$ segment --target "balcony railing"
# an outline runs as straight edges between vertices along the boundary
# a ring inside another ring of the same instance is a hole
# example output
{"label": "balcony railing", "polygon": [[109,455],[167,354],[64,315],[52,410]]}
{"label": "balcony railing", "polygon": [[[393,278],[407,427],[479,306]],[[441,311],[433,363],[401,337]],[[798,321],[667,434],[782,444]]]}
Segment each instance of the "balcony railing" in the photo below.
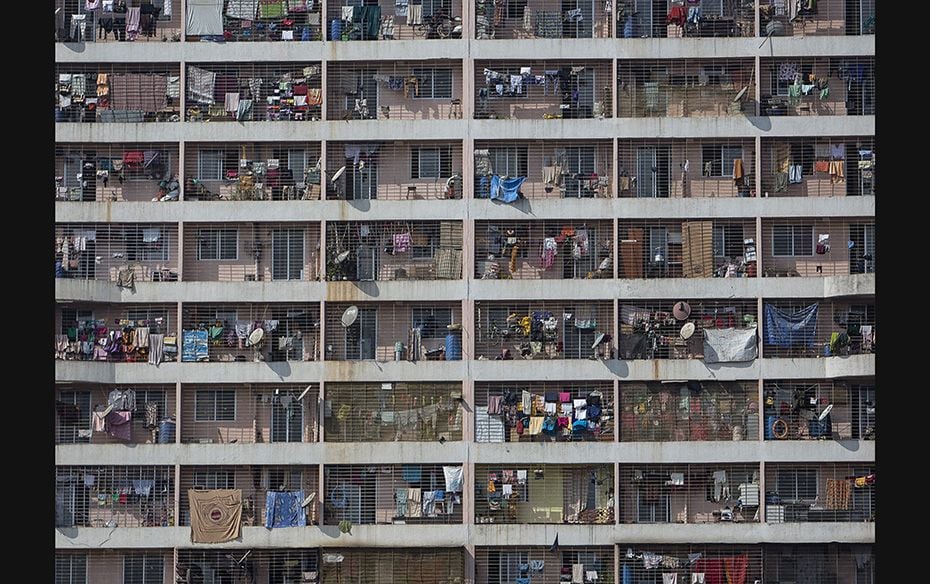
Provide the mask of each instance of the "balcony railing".
{"label": "balcony railing", "polygon": [[492,0],[477,0],[475,7],[476,39],[564,39],[587,38],[611,38],[611,13],[609,5],[594,3],[571,8],[554,3],[537,0],[531,2],[495,4]]}
{"label": "balcony railing", "polygon": [[463,547],[451,548],[378,548],[327,548],[322,553],[321,584],[341,584],[351,580],[363,584],[377,584],[386,580],[396,582],[406,581],[435,582],[439,584],[456,584],[465,582],[465,551]]}
{"label": "balcony railing", "polygon": [[761,579],[763,567],[763,550],[761,546],[700,544],[686,545],[676,545],[648,543],[625,543],[620,546],[621,551],[626,547],[626,553],[619,561],[621,574],[631,582],[647,582],[658,581],[663,573],[674,574],[678,582],[693,582],[709,581],[751,583]]}
{"label": "balcony railing", "polygon": [[234,0],[228,3],[196,4],[187,6],[190,16],[187,22],[186,41],[240,42],[285,41],[322,41],[320,4],[293,1],[277,0],[261,3],[254,0]]}
{"label": "balcony railing", "polygon": [[326,179],[324,187],[327,199],[350,200],[386,200],[463,199],[462,175],[463,159],[461,143],[431,141],[427,142],[330,142],[328,146]]}
{"label": "balcony railing", "polygon": [[425,382],[421,383],[390,382],[386,383],[327,383],[324,405],[325,442],[352,442],[461,441],[463,434],[462,387],[460,383]]}
{"label": "balcony railing", "polygon": [[476,582],[499,583],[514,581],[519,578],[529,578],[532,582],[542,584],[557,584],[574,580],[586,583],[613,584],[615,580],[614,568],[615,560],[614,546],[601,546],[589,545],[567,546],[563,545],[553,552],[546,547],[512,546],[476,547],[475,554]]}
{"label": "balcony railing", "polygon": [[874,219],[863,220],[836,218],[787,219],[763,220],[764,245],[763,276],[769,277],[786,276],[816,277],[876,273],[876,233]]}
{"label": "balcony railing", "polygon": [[612,355],[615,344],[610,338],[610,332],[613,328],[613,310],[610,302],[594,301],[575,302],[557,301],[514,302],[494,301],[477,301],[475,305],[476,354],[478,359],[508,360],[515,359],[583,359],[608,358]]}
{"label": "balcony railing", "polygon": [[55,527],[92,527],[101,528],[132,527],[160,527],[174,525],[173,507],[174,493],[174,466],[142,466],[129,465],[125,466],[56,466],[55,487]]}
{"label": "balcony railing", "polygon": [[184,189],[184,200],[204,201],[251,200],[277,201],[282,200],[319,200],[321,196],[321,148],[319,142],[296,142],[284,143],[259,142],[255,143],[187,143],[184,164],[187,183]]}
{"label": "balcony railing", "polygon": [[792,36],[801,37],[819,35],[875,35],[875,0],[863,0],[853,3],[846,3],[840,0],[790,2],[783,0],[762,0],[759,5],[761,34],[765,36]]}
{"label": "balcony railing", "polygon": [[871,545],[828,544],[814,545],[810,544],[788,543],[786,544],[771,544],[763,547],[764,561],[764,582],[775,582],[802,581],[807,578],[812,584],[827,584],[831,582],[875,582],[875,555]]}
{"label": "balcony railing", "polygon": [[87,123],[102,122],[122,122],[127,123],[180,121],[180,74],[178,65],[164,64],[135,64],[119,63],[97,64],[72,64],[56,64],[55,73],[55,121]]}
{"label": "balcony railing", "polygon": [[622,3],[616,7],[616,29],[618,38],[696,38],[719,37],[755,37],[754,16],[754,3],[746,0],[736,0],[718,3],[714,5],[685,4],[671,1],[653,2],[646,4]]}
{"label": "balcony railing", "polygon": [[707,363],[724,363],[753,361],[757,356],[757,308],[755,300],[739,300],[675,301],[667,300],[629,303],[620,302],[620,326],[619,355],[621,359],[702,359]]}
{"label": "balcony railing", "polygon": [[461,17],[462,9],[461,0],[446,0],[432,4],[397,4],[388,0],[381,0],[375,3],[354,6],[345,2],[335,3],[328,5],[327,23],[329,41],[388,40],[406,40],[462,38],[462,24]]}
{"label": "balcony railing", "polygon": [[178,280],[177,259],[177,225],[153,223],[124,224],[114,223],[61,223],[55,225],[55,277],[85,280],[98,280],[114,282],[121,288],[134,289],[136,281],[145,282],[174,281]]}
{"label": "balcony railing", "polygon": [[63,304],[58,306],[56,313],[55,359],[62,360],[151,363],[158,364],[164,361],[174,361],[177,357],[177,304]]}
{"label": "balcony railing", "polygon": [[462,360],[462,328],[461,303],[445,302],[378,303],[368,302],[353,304],[333,302],[326,305],[326,360],[345,361],[409,361]]}
{"label": "balcony railing", "polygon": [[90,144],[69,144],[61,143],[56,146],[55,157],[55,201],[137,202],[146,201],[177,201],[180,195],[180,185],[176,179],[180,165],[178,144],[164,143]]}
{"label": "balcony railing", "polygon": [[759,522],[760,489],[758,464],[701,465],[697,464],[657,464],[653,465],[620,465],[620,522],[630,524],[650,524],[663,523],[694,524]]}
{"label": "balcony railing", "polygon": [[320,225],[316,223],[186,223],[184,233],[185,281],[224,282],[263,281],[316,281],[320,279]]}
{"label": "balcony railing", "polygon": [[[73,385],[59,385],[56,389],[56,444],[170,444],[175,442],[175,422],[177,410],[174,385],[159,385],[137,384],[124,388],[105,385],[80,383]],[[109,413],[103,414],[112,403],[114,407]]]}
{"label": "balcony railing", "polygon": [[872,297],[863,297],[839,301],[793,300],[765,301],[763,307],[764,321],[762,327],[765,357],[806,357],[839,356],[874,353],[876,348],[876,308]]}
{"label": "balcony railing", "polygon": [[462,522],[462,505],[463,469],[462,465],[406,464],[402,465],[375,466],[328,465],[324,470],[325,489],[327,494],[324,513],[324,523],[328,525],[338,525],[347,520],[353,525],[398,524],[453,524]]}
{"label": "balcony railing", "polygon": [[525,61],[475,61],[474,80],[476,90],[475,101],[475,119],[563,119],[603,118],[612,116],[612,101],[611,65],[609,61],[582,60],[562,61],[531,61],[528,67]]}
{"label": "balcony railing", "polygon": [[757,274],[756,237],[755,223],[751,220],[698,220],[683,221],[651,220],[628,221],[621,220],[619,224],[619,277],[632,279],[647,278],[730,278],[753,277]]}
{"label": "balcony railing", "polygon": [[327,230],[326,280],[367,281],[462,279],[462,260],[463,224],[457,221],[392,221],[388,222],[328,222]]}
{"label": "balcony railing", "polygon": [[636,382],[622,383],[620,387],[620,440],[624,442],[710,441],[759,440],[759,416],[757,386],[754,382],[691,381],[686,383],[672,384],[661,382]]}
{"label": "balcony railing", "polygon": [[753,103],[755,99],[753,77],[753,63],[751,59],[704,59],[650,60],[646,61],[626,60],[618,62],[618,117],[711,117],[749,115],[754,113]]}
{"label": "balcony railing", "polygon": [[753,141],[733,138],[724,138],[716,140],[661,139],[622,140],[618,141],[618,193],[620,197],[661,198],[750,197],[756,194],[755,145]]}
{"label": "balcony railing", "polygon": [[176,42],[181,40],[181,29],[184,10],[181,2],[156,2],[132,3],[129,7],[125,1],[106,3],[100,1],[73,3],[62,0],[55,0],[55,41],[69,43],[144,42]]}
{"label": "balcony railing", "polygon": [[475,465],[475,522],[479,524],[487,523],[504,524],[614,524],[614,465],[513,464],[505,467],[484,465]]}
{"label": "balcony railing", "polygon": [[205,581],[220,574],[267,574],[271,581],[317,583],[321,567],[321,548],[259,549],[250,549],[239,552],[228,549],[197,549],[183,548],[177,550],[176,581],[182,578],[187,582]]}
{"label": "balcony railing", "polygon": [[[300,505],[306,526],[317,524],[319,516],[319,496],[313,496],[319,491],[319,467],[315,465],[259,466],[186,466],[181,469],[180,484],[180,508],[181,520],[179,524],[185,526],[191,525],[191,508],[187,494],[189,490],[237,489],[241,491],[242,526],[266,526],[267,502],[273,502],[279,496]],[[294,523],[275,527],[296,527],[299,519],[292,515],[286,519]]]}
{"label": "balcony railing", "polygon": [[876,82],[873,57],[791,57],[787,58],[762,58],[761,63],[760,83],[761,91],[761,114],[769,116],[840,115],[875,115],[875,98]]}
{"label": "balcony railing", "polygon": [[767,196],[779,197],[794,196],[818,197],[875,195],[877,162],[873,137],[838,137],[834,138],[798,138],[790,140],[763,140],[762,151],[762,189]]}
{"label": "balcony railing", "polygon": [[613,389],[608,382],[550,382],[514,383],[476,383],[475,394],[475,441],[480,442],[501,443],[506,442],[614,441],[615,416],[613,404]]}
{"label": "balcony railing", "polygon": [[283,63],[261,63],[228,64],[210,63],[187,66],[187,99],[186,121],[304,121],[320,119],[323,94],[321,86],[321,64],[309,62]]}
{"label": "balcony railing", "polygon": [[766,465],[766,480],[765,514],[767,523],[826,522],[874,522],[876,517],[876,486],[874,465],[868,464],[857,465],[817,463],[803,464],[775,463]]}
{"label": "balcony railing", "polygon": [[769,440],[875,440],[876,409],[874,380],[859,383],[852,381],[810,380],[766,380],[763,414],[764,420],[764,439]]}
{"label": "balcony railing", "polygon": [[318,440],[318,384],[305,384],[184,384],[182,389],[181,430],[181,442],[199,444],[247,444],[310,443]]}
{"label": "balcony railing", "polygon": [[240,304],[189,303],[184,305],[182,315],[181,362],[314,361],[320,359],[319,332],[320,308],[318,303]]}
{"label": "balcony railing", "polygon": [[326,96],[328,107],[328,120],[388,120],[454,119],[462,117],[462,75],[461,62],[453,60],[438,60],[434,61],[360,62],[338,62],[328,66]]}

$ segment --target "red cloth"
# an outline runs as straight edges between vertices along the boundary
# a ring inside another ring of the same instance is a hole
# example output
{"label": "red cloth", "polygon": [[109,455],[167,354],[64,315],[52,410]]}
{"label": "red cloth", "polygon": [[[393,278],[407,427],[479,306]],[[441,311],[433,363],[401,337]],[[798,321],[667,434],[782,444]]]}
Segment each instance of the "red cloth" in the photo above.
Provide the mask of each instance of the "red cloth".
{"label": "red cloth", "polygon": [[725,568],[727,584],[745,584],[748,565],[748,556],[744,554],[739,556],[724,558],[723,560]]}
{"label": "red cloth", "polygon": [[142,151],[124,151],[123,156],[123,161],[125,165],[141,165],[144,159],[144,155]]}
{"label": "red cloth", "polygon": [[686,20],[686,14],[684,6],[672,6],[667,16],[667,24],[676,24],[680,26],[683,26]]}
{"label": "red cloth", "polygon": [[699,559],[693,564],[692,572],[705,573],[705,584],[727,584],[724,577],[724,567],[723,560],[719,559]]}
{"label": "red cloth", "polygon": [[305,84],[296,84],[292,86],[293,95],[308,95],[308,86]]}

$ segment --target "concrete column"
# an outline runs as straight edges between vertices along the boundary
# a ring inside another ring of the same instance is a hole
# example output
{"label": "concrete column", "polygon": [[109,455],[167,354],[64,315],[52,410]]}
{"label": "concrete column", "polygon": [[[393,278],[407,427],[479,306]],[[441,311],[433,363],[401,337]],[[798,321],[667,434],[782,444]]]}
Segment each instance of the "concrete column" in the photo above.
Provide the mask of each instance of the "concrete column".
{"label": "concrete column", "polygon": [[[181,494],[181,464],[174,464],[174,500],[173,504],[174,526],[181,526],[180,508]],[[175,436],[179,436],[178,432]]]}
{"label": "concrete column", "polygon": [[[326,200],[326,188],[327,184],[326,175],[326,154],[328,141],[324,139],[320,141],[320,163],[321,167],[320,178],[320,200]],[[325,257],[323,257],[324,267],[325,269]]]}
{"label": "concrete column", "polygon": [[[327,42],[328,31],[329,31],[327,16],[328,0],[320,0],[321,18],[320,17],[321,27],[321,39],[324,43]],[[322,107],[325,107],[325,88],[324,91],[324,98]],[[327,52],[325,50],[323,53],[325,62]],[[324,115],[323,119],[325,119]]]}
{"label": "concrete column", "polygon": [[[763,312],[763,300],[761,297],[757,299],[757,331],[761,331],[761,327],[763,322],[764,313]],[[764,358],[763,349],[764,342],[760,334],[758,350],[758,359]],[[761,374],[761,367],[760,369],[760,376]],[[760,402],[760,409],[762,404]]]}
{"label": "concrete column", "polygon": [[757,434],[756,439],[760,441],[764,441],[764,417],[763,413],[764,397],[764,381],[761,377],[758,381],[757,393],[758,405],[758,409],[760,418],[760,422],[758,425],[759,430]]}
{"label": "concrete column", "polygon": [[[618,59],[612,59],[612,78],[610,86],[611,88],[611,117],[618,118],[617,106],[618,108]],[[615,145],[614,149],[616,152],[616,139],[614,139]],[[613,20],[612,14],[608,17]]]}
{"label": "concrete column", "polygon": [[[612,228],[613,232],[611,244],[612,268],[612,277],[615,281],[619,276],[619,220],[615,217],[612,221]],[[615,170],[614,175],[614,188],[616,192],[616,184],[617,176]],[[618,339],[614,337],[615,343]],[[614,315],[618,318],[619,318],[619,315]]]}
{"label": "concrete column", "polygon": [[177,334],[178,348],[177,358],[179,362],[181,355],[182,335],[182,325],[183,303],[179,301],[177,304],[177,320],[176,325],[177,327],[176,332]]}
{"label": "concrete column", "polygon": [[316,397],[317,401],[317,419],[316,421],[318,442],[324,442],[325,440],[324,408],[325,394],[325,381],[320,378],[318,392]]}
{"label": "concrete column", "polygon": [[[180,94],[179,102],[180,106],[180,122],[181,124],[185,123],[186,115],[186,61],[182,59],[180,63],[180,68],[179,72]],[[186,30],[186,14],[182,18],[182,43],[184,42],[183,38]]]}
{"label": "concrete column", "polygon": [[762,36],[760,28],[760,0],[755,0],[754,5],[754,26],[755,36],[758,37]]}
{"label": "concrete column", "polygon": [[325,503],[325,486],[324,465],[321,464],[317,466],[319,470],[318,475],[318,491],[317,504],[319,507],[319,512],[317,515],[318,525],[323,525],[324,523]]}
{"label": "concrete column", "polygon": [[475,544],[468,544],[465,546],[464,579],[465,584],[475,584],[476,572]]}
{"label": "concrete column", "polygon": [[185,162],[186,153],[185,150],[185,141],[181,140],[179,143],[179,166],[177,174],[177,179],[180,186],[180,191],[179,200],[182,201],[185,199],[185,183],[186,179]]}
{"label": "concrete column", "polygon": [[[612,161],[611,168],[611,197],[615,199],[619,197],[619,189],[618,185],[619,175],[619,140],[615,137],[613,140],[611,157]],[[614,112],[616,112],[616,92],[614,92],[615,97],[614,100]],[[616,246],[616,238],[615,240],[615,248]]]}
{"label": "concrete column", "polygon": [[184,261],[184,221],[179,221],[177,225],[178,232],[177,253],[177,259],[178,281],[184,281],[184,271],[183,267]]}
{"label": "concrete column", "polygon": [[466,54],[470,54],[470,50],[471,40],[475,39],[475,14],[473,0],[462,0],[462,38],[467,42]]}
{"label": "concrete column", "polygon": [[[328,80],[328,62],[325,57],[326,53],[324,50],[324,57],[321,63],[321,81],[322,93],[321,116],[321,120],[328,120]],[[328,33],[327,26],[325,23],[325,11],[320,19],[323,23],[323,32],[324,36]],[[321,184],[323,181],[325,175],[321,175]],[[322,9],[326,10],[325,2]]]}
{"label": "concrete column", "polygon": [[475,103],[476,97],[474,67],[474,61],[470,58],[462,58],[462,93],[461,97],[462,103],[462,117],[466,120],[471,120],[474,116]]}
{"label": "concrete column", "polygon": [[[619,298],[613,298],[612,333],[612,337],[611,344],[614,348],[614,357],[619,359],[619,347],[620,331],[619,316],[620,312],[619,303]],[[615,264],[615,274],[617,269]]]}
{"label": "concrete column", "polygon": [[182,385],[180,381],[176,382],[175,393],[176,404],[175,413],[176,418],[175,437],[175,444],[181,444],[181,423],[182,401]]}
{"label": "concrete column", "polygon": [[[187,0],[182,0],[176,4],[175,3],[174,10],[176,11],[180,11],[181,29],[181,41],[182,43],[186,41],[186,4]],[[183,93],[183,78],[182,76],[182,95]]]}
{"label": "concrete column", "polygon": [[756,262],[757,264],[756,277],[760,279],[763,275],[762,248],[763,228],[762,217],[756,217],[756,235],[755,239],[756,245]]}
{"label": "concrete column", "polygon": [[[325,219],[320,222],[320,251],[318,260],[319,264],[318,272],[319,272],[321,281],[326,282],[326,262],[327,250],[327,222]],[[321,173],[321,193],[322,191],[322,187],[325,187],[325,173]]]}
{"label": "concrete column", "polygon": [[[760,117],[761,113],[761,69],[761,59],[758,55],[754,57],[754,82],[755,86],[754,89],[755,115]],[[757,10],[757,24],[758,22],[758,8]]]}
{"label": "concrete column", "polygon": [[755,139],[755,154],[753,162],[755,178],[755,187],[756,197],[763,197],[762,186],[762,165],[761,142],[761,136],[757,136]]}
{"label": "concrete column", "polygon": [[[462,182],[462,199],[467,200],[474,198],[474,142],[470,135],[470,122],[466,128],[466,136],[462,143],[463,150],[462,173],[463,173]],[[466,204],[466,218],[469,208]]]}
{"label": "concrete column", "polygon": [[327,348],[326,324],[325,320],[326,310],[326,301],[324,300],[320,302],[320,317],[319,336],[320,356],[320,360],[325,362],[326,358]]}
{"label": "concrete column", "polygon": [[[619,424],[620,418],[619,414],[621,410],[620,405],[620,383],[619,379],[615,379],[613,383],[614,423],[614,442],[619,442],[621,437]],[[616,496],[618,492],[615,487],[615,504],[616,502]]]}
{"label": "concrete column", "polygon": [[[765,459],[760,462],[760,482],[759,486],[760,492],[760,523],[766,523],[765,496],[766,489],[765,470]],[[762,426],[760,423],[760,429]]]}

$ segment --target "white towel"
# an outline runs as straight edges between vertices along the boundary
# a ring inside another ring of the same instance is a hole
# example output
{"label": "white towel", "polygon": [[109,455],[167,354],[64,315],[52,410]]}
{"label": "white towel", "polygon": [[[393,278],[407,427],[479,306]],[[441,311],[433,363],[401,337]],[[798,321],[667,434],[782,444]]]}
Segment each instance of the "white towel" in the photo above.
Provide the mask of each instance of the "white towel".
{"label": "white towel", "polygon": [[237,112],[239,105],[240,98],[238,93],[225,93],[225,111],[230,112]]}
{"label": "white towel", "polygon": [[407,25],[418,25],[423,23],[422,16],[423,12],[422,5],[409,5],[408,10]]}
{"label": "white towel", "polygon": [[677,584],[678,580],[678,573],[662,573],[663,584]]}
{"label": "white towel", "polygon": [[572,584],[583,584],[584,566],[583,564],[572,564]]}
{"label": "white towel", "polygon": [[352,22],[353,10],[354,8],[351,6],[343,6],[341,12],[342,16],[342,20],[344,20],[348,22]]}

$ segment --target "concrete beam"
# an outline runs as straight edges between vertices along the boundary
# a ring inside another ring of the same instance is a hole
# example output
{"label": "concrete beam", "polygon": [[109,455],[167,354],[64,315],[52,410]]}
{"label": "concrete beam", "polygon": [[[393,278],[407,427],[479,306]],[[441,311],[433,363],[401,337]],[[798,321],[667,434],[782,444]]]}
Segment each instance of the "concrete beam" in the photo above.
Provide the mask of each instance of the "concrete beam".
{"label": "concrete beam", "polygon": [[243,465],[390,464],[400,460],[413,460],[423,463],[440,464],[463,463],[466,459],[478,464],[511,464],[515,461],[531,461],[535,464],[562,464],[568,461],[579,464],[619,463],[691,463],[784,462],[872,463],[875,459],[875,441],[767,441],[749,440],[737,442],[653,442],[513,443],[417,442],[295,443],[279,444],[95,444],[56,445],[56,465],[78,465],[87,464],[121,466],[145,460],[147,464],[212,465]]}
{"label": "concrete beam", "polygon": [[[805,137],[873,135],[875,131],[875,116],[794,116],[776,117],[725,116],[721,117],[659,118],[553,119],[519,119],[496,120],[430,119],[414,121],[418,140],[460,140],[467,127],[472,138],[478,140],[530,140],[639,138],[660,136],[680,138],[735,137]],[[392,141],[410,132],[411,122],[404,120],[371,120],[331,121],[302,121],[98,123],[88,124],[62,122],[55,124],[55,142],[178,142],[182,139],[191,142],[311,141],[316,140],[350,141],[358,139],[361,132],[370,141]]]}

